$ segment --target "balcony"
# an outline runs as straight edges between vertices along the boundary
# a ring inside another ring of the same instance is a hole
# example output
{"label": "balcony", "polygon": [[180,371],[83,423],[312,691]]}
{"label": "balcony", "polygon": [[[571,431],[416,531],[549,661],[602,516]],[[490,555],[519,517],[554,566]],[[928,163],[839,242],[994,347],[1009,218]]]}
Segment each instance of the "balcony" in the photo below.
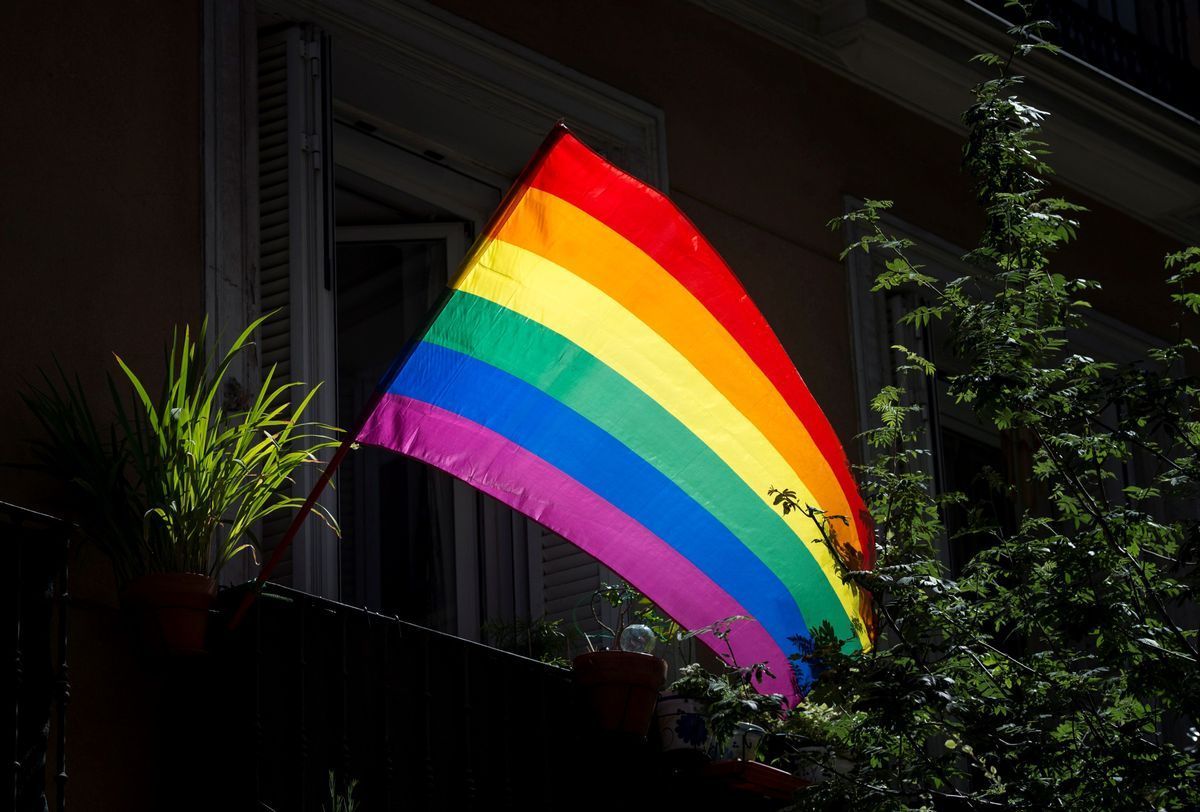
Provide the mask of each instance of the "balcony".
{"label": "balcony", "polygon": [[9,765],[0,784],[0,797],[12,800],[14,810],[65,810],[67,774],[66,749],[66,719],[69,688],[67,660],[66,565],[68,527],[58,519],[0,501],[0,547],[5,557],[0,592],[4,597],[6,611],[4,629],[6,645],[5,660],[10,666],[0,684],[12,726],[3,743],[5,763]]}
{"label": "balcony", "polygon": [[[381,615],[269,584],[242,624],[232,631],[218,625],[209,658],[187,680],[214,687],[211,714],[232,720],[217,732],[208,749],[225,748],[223,798],[255,798],[249,809],[320,810],[330,774],[359,781],[357,796],[362,809],[425,808],[553,808],[561,777],[571,773],[573,687],[569,671]],[[243,599],[244,588],[222,592],[222,619]]]}
{"label": "balcony", "polygon": [[[48,516],[0,502],[0,538],[13,565],[4,571],[11,680],[3,684],[13,726],[4,734],[10,769],[0,790],[20,812],[78,809],[268,812],[316,812],[330,809],[328,781],[355,781],[359,810],[413,808],[596,809],[718,804],[743,809],[778,810],[800,785],[785,773],[751,762],[670,761],[646,742],[589,729],[577,699],[570,671],[355,607],[268,583],[241,624],[230,630],[228,622],[250,586],[223,590],[211,618],[207,656],[173,657],[143,649],[134,623],[113,602],[97,599],[93,584],[68,603],[66,557],[69,525]],[[79,693],[67,738],[67,699],[72,689]],[[72,687],[68,680],[68,616],[73,628],[70,650]],[[74,779],[68,786],[68,755]]]}
{"label": "balcony", "polygon": [[[1185,113],[1200,117],[1200,0],[1040,0],[1035,12],[1054,23],[1057,29],[1048,37],[1072,56]],[[1020,19],[1014,9],[1006,9],[1003,0],[984,0],[982,5],[1012,21]]]}
{"label": "balcony", "polygon": [[[230,632],[225,623],[246,588],[224,590],[213,618],[208,657],[171,658],[142,651],[133,625],[114,608],[92,600],[69,606],[65,586],[69,526],[50,516],[0,502],[0,539],[10,565],[3,569],[8,670],[1,686],[11,722],[4,736],[7,768],[0,791],[16,810],[136,808],[186,810],[319,810],[328,806],[328,775],[358,780],[359,809],[391,809],[416,804],[425,808],[553,808],[572,763],[572,683],[569,671],[384,616],[269,584],[242,624]],[[69,651],[82,702],[72,738],[67,738],[67,616],[80,621]],[[104,768],[115,763],[139,778],[136,787]],[[80,780],[67,787],[67,752]]]}
{"label": "balcony", "polygon": [[[208,662],[185,677],[201,693],[205,686],[219,686],[208,714],[233,720],[213,732],[205,750],[222,753],[225,781],[206,809],[232,798],[254,798],[255,803],[220,808],[284,811],[324,810],[329,773],[357,780],[360,809],[570,809],[649,808],[683,803],[705,808],[714,801],[740,809],[779,809],[798,785],[783,772],[744,762],[680,763],[666,760],[652,745],[590,729],[576,696],[570,671],[381,615],[269,584],[242,625],[231,632],[219,626]],[[227,619],[244,594],[244,587],[222,592],[220,615]]]}

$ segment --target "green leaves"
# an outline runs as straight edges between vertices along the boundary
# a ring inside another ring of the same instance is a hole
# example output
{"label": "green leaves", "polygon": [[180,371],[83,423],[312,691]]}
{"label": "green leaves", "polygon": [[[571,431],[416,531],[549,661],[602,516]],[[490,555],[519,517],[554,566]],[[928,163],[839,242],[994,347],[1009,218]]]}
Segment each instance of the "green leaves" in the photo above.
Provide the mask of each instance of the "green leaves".
{"label": "green leaves", "polygon": [[[336,444],[332,427],[299,420],[317,391],[315,387],[293,404],[301,383],[274,386],[272,369],[245,411],[227,414],[219,402],[233,360],[250,346],[249,338],[263,321],[252,322],[219,359],[204,356],[205,328],[194,339],[189,329],[177,332],[167,350],[164,380],[156,400],[141,379],[118,355],[116,360],[128,391],[108,380],[116,420],[107,442],[101,440],[80,388],[50,383],[48,390],[26,398],[46,429],[47,466],[55,473],[77,482],[85,532],[111,557],[121,583],[145,572],[180,571],[216,574],[235,556],[255,549],[254,526],[268,515],[297,508],[304,500],[289,493],[294,474],[303,465],[318,464],[317,452]],[[314,510],[336,531],[335,518],[320,504]],[[74,448],[85,452],[70,464],[64,458]],[[96,497],[99,488],[108,494],[103,500]],[[77,443],[80,436],[91,438],[85,445]]]}
{"label": "green leaves", "polygon": [[40,385],[25,384],[20,394],[42,429],[42,437],[33,443],[35,457],[42,468],[66,485],[68,496],[76,508],[73,518],[82,530],[113,563],[118,582],[124,583],[132,574],[126,551],[140,544],[144,507],[137,499],[126,466],[128,451],[126,439],[113,428],[104,431],[97,422],[78,378],[69,378],[56,361],[55,375],[42,371]]}
{"label": "green leaves", "polygon": [[[874,290],[911,304],[899,321],[922,332],[935,324],[945,340],[936,367],[925,354],[898,344],[897,385],[885,387],[870,402],[877,424],[863,432],[874,456],[861,470],[860,484],[875,523],[877,566],[868,573],[847,566],[842,573],[874,605],[881,640],[873,651],[848,655],[827,647],[819,658],[824,671],[808,699],[815,717],[829,709],[855,721],[838,744],[858,765],[849,775],[833,775],[801,796],[806,809],[1187,809],[1200,807],[1200,762],[1173,730],[1200,718],[1200,663],[1194,607],[1200,578],[1200,383],[1185,372],[1197,363],[1195,343],[1183,339],[1130,365],[1096,359],[1072,346],[1098,284],[1054,270],[1056,249],[1078,237],[1080,206],[1046,194],[1050,172],[1039,130],[1048,115],[1019,98],[1022,81],[1010,69],[1035,50],[1054,51],[1043,39],[1046,24],[1032,21],[1010,31],[1017,40],[1011,54],[976,57],[997,75],[979,84],[963,119],[969,131],[962,157],[986,220],[977,246],[964,257],[975,273],[946,283],[910,259],[911,243],[887,234],[887,201],[872,201],[830,223],[854,225],[854,241],[845,251],[874,253]],[[935,378],[940,391],[971,414],[971,426],[997,442],[1003,467],[978,472],[990,500],[937,491],[932,474],[941,465],[957,464],[924,435],[922,404],[908,393],[932,390]],[[1200,248],[1187,248],[1166,258],[1171,299],[1182,313],[1200,313]],[[824,518],[790,490],[771,489],[777,509]],[[951,573],[943,555],[949,544],[967,561]],[[949,531],[948,512],[961,516]]]}
{"label": "green leaves", "polygon": [[357,779],[351,779],[344,781],[340,781],[332,769],[328,774],[328,805],[322,805],[323,812],[358,812],[360,807],[355,795],[358,783]]}
{"label": "green leaves", "polygon": [[667,687],[667,691],[685,698],[693,699],[705,706],[708,720],[707,727],[723,750],[742,721],[758,724],[769,730],[778,727],[783,698],[780,694],[759,695],[753,687],[755,680],[760,681],[766,671],[762,663],[746,668],[725,668],[715,675],[696,662],[681,667],[677,678]]}
{"label": "green leaves", "polygon": [[[601,583],[591,596],[590,608],[597,625],[606,631],[610,638],[614,648],[619,648],[621,632],[628,626],[634,624],[646,625],[653,631],[659,642],[666,642],[680,637],[682,630],[675,622],[663,615],[656,605],[640,592],[625,582],[612,583]],[[606,604],[616,611],[615,623],[611,626],[602,619],[601,607]],[[585,638],[590,650],[595,650],[590,636]]]}
{"label": "green leaves", "polygon": [[1168,270],[1175,271],[1167,278],[1167,284],[1179,287],[1179,292],[1170,295],[1172,300],[1194,314],[1200,313],[1200,293],[1187,290],[1188,284],[1200,274],[1200,247],[1189,247],[1183,250],[1168,255],[1165,261],[1165,266]]}

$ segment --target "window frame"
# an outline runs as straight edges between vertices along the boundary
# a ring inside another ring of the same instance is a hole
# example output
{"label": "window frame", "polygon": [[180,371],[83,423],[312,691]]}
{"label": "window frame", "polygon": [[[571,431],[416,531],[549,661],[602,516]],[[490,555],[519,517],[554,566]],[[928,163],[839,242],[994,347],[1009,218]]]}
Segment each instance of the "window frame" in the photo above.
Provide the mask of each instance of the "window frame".
{"label": "window frame", "polygon": [[[901,338],[894,330],[903,329],[890,322],[885,296],[870,292],[877,270],[876,254],[854,250],[846,258],[852,354],[860,433],[876,424],[869,402],[884,385],[897,385],[893,372],[899,356],[890,347],[899,342],[937,363],[927,344],[927,330]],[[924,456],[920,464],[937,491],[944,491],[944,462],[941,458],[940,430],[946,428],[974,440],[993,444],[1005,453],[1002,437],[972,420],[966,409],[942,407],[934,389],[936,382],[927,376],[920,391],[909,383],[908,396],[921,407],[921,419],[928,428],[923,437]],[[1085,315],[1086,327],[1067,331],[1075,352],[1120,364],[1144,358],[1148,349],[1165,347],[1167,342],[1101,312],[1092,309]],[[961,259],[967,251],[886,211],[881,216],[881,226],[888,234],[914,242],[906,252],[911,262],[923,265],[922,271],[944,283],[966,276],[978,277],[978,271]],[[846,245],[854,245],[869,233],[858,223],[845,224]],[[1138,459],[1122,465],[1120,485],[1137,481]],[[877,453],[862,435],[859,440],[860,459],[869,463]],[[846,195],[842,209],[846,214],[863,208],[863,199]],[[949,547],[944,539],[937,552],[947,567],[954,565]]]}
{"label": "window frame", "polygon": [[[257,165],[256,46],[258,29],[272,24],[302,23],[331,37],[336,71],[338,54],[350,49],[370,60],[393,80],[413,83],[470,112],[473,119],[502,127],[506,154],[472,157],[445,148],[393,122],[380,121],[330,94],[328,125],[335,136],[321,144],[325,166],[341,165],[342,155],[328,155],[334,143],[356,139],[344,156],[347,164],[366,160],[360,142],[370,137],[407,151],[419,161],[433,150],[443,166],[467,170],[477,178],[502,190],[514,176],[512,152],[519,147],[522,163],[556,120],[565,117],[583,139],[660,190],[668,189],[665,120],[662,110],[429,4],[406,0],[383,4],[366,0],[236,0],[226,4],[205,0],[206,210],[206,238],[215,245],[234,237],[244,241],[245,279],[230,285],[228,268],[205,261],[206,310],[231,323],[258,313]],[[329,597],[338,597],[340,581],[336,556],[328,555],[335,540],[304,540],[309,552],[295,556],[290,575],[291,585]],[[489,214],[458,189],[425,184],[421,195],[481,227]],[[243,176],[232,182],[233,152],[223,148],[218,125],[243,132]],[[245,223],[226,216],[230,209],[218,191],[226,186],[240,193]],[[531,612],[546,604],[530,560]],[[257,359],[250,359],[245,378],[250,384],[258,373]],[[234,580],[253,576],[252,566],[234,576]],[[323,421],[331,417],[326,409],[309,417]],[[312,376],[302,368],[294,374],[303,381]],[[308,270],[312,285],[319,269]],[[369,126],[356,131],[359,121]]]}

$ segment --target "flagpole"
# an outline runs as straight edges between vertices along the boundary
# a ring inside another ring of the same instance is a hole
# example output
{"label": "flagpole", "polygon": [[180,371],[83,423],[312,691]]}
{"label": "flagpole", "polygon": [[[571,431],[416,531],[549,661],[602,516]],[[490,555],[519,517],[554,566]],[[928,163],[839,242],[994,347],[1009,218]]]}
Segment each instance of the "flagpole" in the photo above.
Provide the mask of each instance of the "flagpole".
{"label": "flagpole", "polygon": [[229,630],[236,629],[257,598],[263,584],[275,569],[314,507],[317,501],[352,447],[365,424],[383,395],[383,388],[377,388],[361,412],[353,431],[349,432],[327,464],[302,505],[297,511],[283,536],[274,549],[271,556],[259,572],[227,626]]}
{"label": "flagpole", "polygon": [[[413,340],[399,355],[359,415],[354,430],[348,434],[327,465],[266,563],[261,569],[228,624],[228,629],[233,630],[238,626],[257,598],[261,588],[294,540],[301,527],[359,435],[367,420],[386,392],[388,385],[418,342]],[[479,235],[480,239],[493,232],[506,220],[527,180],[544,157],[560,138],[570,132],[564,121],[559,119],[512,184],[508,193]],[[479,239],[465,259],[462,268],[467,268],[479,247]],[[452,290],[448,289],[435,309],[435,316],[444,306]]]}

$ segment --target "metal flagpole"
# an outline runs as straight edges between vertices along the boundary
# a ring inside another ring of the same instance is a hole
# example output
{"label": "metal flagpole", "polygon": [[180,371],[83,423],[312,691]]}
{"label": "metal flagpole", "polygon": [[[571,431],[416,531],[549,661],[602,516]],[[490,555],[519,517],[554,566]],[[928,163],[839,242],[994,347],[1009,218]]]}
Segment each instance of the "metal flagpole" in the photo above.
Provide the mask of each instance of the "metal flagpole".
{"label": "metal flagpole", "polygon": [[353,445],[364,424],[376,407],[383,394],[383,388],[377,388],[363,410],[353,431],[349,432],[328,463],[303,504],[296,513],[286,531],[267,562],[260,570],[249,590],[228,624],[231,631],[237,627],[253,604],[261,590],[263,584],[269,577],[294,539],[303,523]]}

